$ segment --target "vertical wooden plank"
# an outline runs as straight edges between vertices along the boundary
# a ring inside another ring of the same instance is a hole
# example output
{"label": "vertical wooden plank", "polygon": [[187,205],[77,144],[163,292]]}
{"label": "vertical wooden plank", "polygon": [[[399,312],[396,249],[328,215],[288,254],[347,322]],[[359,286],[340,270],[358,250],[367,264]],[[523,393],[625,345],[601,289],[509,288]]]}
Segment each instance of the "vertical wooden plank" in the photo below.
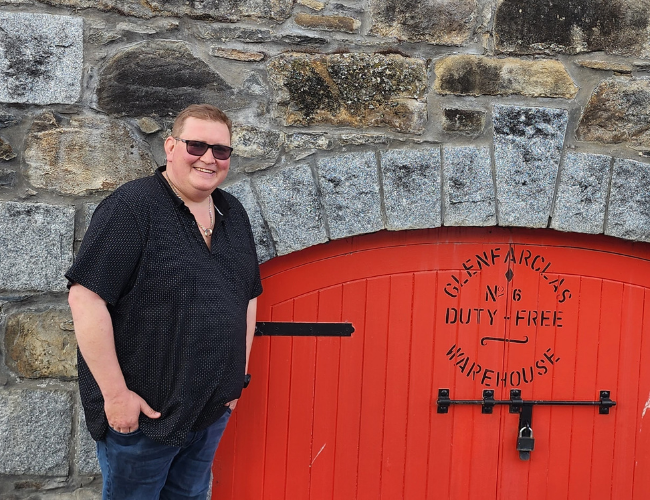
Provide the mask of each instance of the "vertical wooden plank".
{"label": "vertical wooden plank", "polygon": [[[597,393],[595,375],[597,368],[599,337],[602,281],[598,279],[582,277],[581,282],[579,303],[578,328],[575,348],[576,354],[574,374],[575,378],[574,390],[572,399],[579,400],[590,400]],[[572,411],[569,470],[568,499],[590,500],[590,482],[592,467],[594,424],[597,410],[573,407]]]}
{"label": "vertical wooden plank", "polygon": [[633,484],[633,500],[644,500],[650,497],[650,460],[650,330],[650,288],[645,288],[644,301],[642,316],[642,337],[640,349],[641,364],[639,371],[639,381],[637,401],[637,416],[634,429],[637,433],[635,450],[634,454],[635,462]]}
{"label": "vertical wooden plank", "polygon": [[[293,339],[291,363],[291,376],[289,407],[289,428],[287,448],[287,480],[285,493],[283,498],[308,498],[310,481],[314,391],[316,355],[316,338],[311,337]],[[307,321],[313,321],[318,315],[318,293],[314,292],[305,296],[296,298],[294,302],[294,321],[300,322]]]}
{"label": "vertical wooden plank", "polygon": [[[286,482],[288,427],[288,419],[290,396],[292,337],[278,337],[271,339],[269,384],[268,389],[268,406],[265,451],[264,486],[263,493],[263,499],[273,500],[284,497]],[[273,307],[272,321],[293,321],[293,301],[288,301]]]}
{"label": "vertical wooden plank", "polygon": [[[309,498],[313,500],[332,499],[336,434],[338,403],[338,381],[341,338],[317,338],[316,349],[316,359],[313,431],[313,437],[311,455],[311,478]],[[318,321],[327,322],[341,321],[342,285],[320,291],[319,300]]]}
{"label": "vertical wooden plank", "polygon": [[366,332],[364,342],[364,352],[361,403],[361,424],[360,431],[357,498],[361,500],[376,500],[380,498],[382,441],[384,423],[383,418],[385,398],[387,336],[390,286],[390,279],[385,277],[368,279],[367,288]]}
{"label": "vertical wooden plank", "polygon": [[433,349],[434,335],[434,307],[436,300],[437,286],[436,273],[428,272],[414,275],[412,334],[410,349],[411,359],[408,386],[409,395],[407,412],[408,416],[408,425],[406,435],[406,446],[404,491],[403,498],[422,500],[427,499],[427,480],[429,464],[428,455],[431,428],[430,421],[435,410],[435,401],[431,399],[433,366],[431,353]]}
{"label": "vertical wooden plank", "polygon": [[611,410],[609,417],[613,414],[616,423],[615,432],[610,438],[614,445],[612,485],[612,498],[631,498],[633,491],[634,469],[635,459],[634,455],[637,430],[635,423],[638,410],[639,375],[644,292],[643,288],[628,285],[624,287],[621,320],[621,333],[619,361],[617,377],[618,385],[616,392],[617,407]]}
{"label": "vertical wooden plank", "polygon": [[408,406],[408,388],[410,361],[411,329],[413,278],[411,274],[392,276],[389,311],[386,374],[386,400],[384,410],[384,422],[382,461],[382,477],[381,498],[403,498],[406,445]]}
{"label": "vertical wooden plank", "polygon": [[359,448],[361,413],[362,373],[364,354],[363,348],[366,331],[365,321],[366,301],[366,280],[343,284],[343,297],[342,320],[353,324],[355,331],[350,338],[341,339],[341,346],[337,419],[337,429],[334,468],[334,480],[333,499],[356,499],[357,483],[357,474],[359,462]]}
{"label": "vertical wooden plank", "polygon": [[[597,395],[597,391],[603,389],[610,389],[616,398],[619,390],[618,377],[618,371],[620,346],[623,285],[619,283],[604,280],[602,292],[602,304],[599,337],[598,364],[596,374],[596,390],[592,396]],[[591,499],[605,498],[604,492],[608,492],[606,498],[610,498],[612,482],[616,413],[612,412],[608,415],[597,415],[597,410],[594,410],[594,435],[592,460]]]}

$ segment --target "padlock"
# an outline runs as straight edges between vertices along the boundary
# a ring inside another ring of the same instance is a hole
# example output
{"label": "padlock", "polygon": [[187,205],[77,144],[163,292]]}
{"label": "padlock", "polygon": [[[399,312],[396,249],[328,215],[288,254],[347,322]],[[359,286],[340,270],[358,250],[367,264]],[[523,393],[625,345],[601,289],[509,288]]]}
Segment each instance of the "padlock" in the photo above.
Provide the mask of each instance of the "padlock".
{"label": "padlock", "polygon": [[[529,425],[520,429],[518,438],[517,443],[517,450],[519,451],[520,459],[523,460],[530,460],[530,454],[534,449],[534,441],[532,428]],[[529,436],[524,436],[525,431],[529,431]]]}

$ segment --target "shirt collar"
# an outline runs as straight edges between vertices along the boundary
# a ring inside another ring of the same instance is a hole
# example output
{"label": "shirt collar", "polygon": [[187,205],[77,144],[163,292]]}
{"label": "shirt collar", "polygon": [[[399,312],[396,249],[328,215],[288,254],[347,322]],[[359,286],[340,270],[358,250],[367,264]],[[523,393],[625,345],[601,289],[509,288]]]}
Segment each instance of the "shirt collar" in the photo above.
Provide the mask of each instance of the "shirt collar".
{"label": "shirt collar", "polygon": [[[216,219],[215,223],[217,223],[223,219],[223,217],[227,216],[230,206],[224,195],[222,189],[216,188],[211,194],[216,211],[215,210]],[[177,207],[184,205],[184,202],[178,197],[169,184],[163,174],[166,169],[166,165],[164,165],[155,170],[155,175],[162,184],[170,196]]]}

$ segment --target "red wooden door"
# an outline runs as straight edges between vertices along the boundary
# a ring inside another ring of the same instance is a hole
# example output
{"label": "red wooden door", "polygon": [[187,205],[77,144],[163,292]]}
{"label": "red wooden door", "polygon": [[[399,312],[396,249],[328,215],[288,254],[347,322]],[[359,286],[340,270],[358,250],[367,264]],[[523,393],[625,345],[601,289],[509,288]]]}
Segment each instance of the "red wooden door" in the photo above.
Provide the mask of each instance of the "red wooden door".
{"label": "red wooden door", "polygon": [[[553,232],[497,229],[441,229],[398,233],[385,232],[326,244],[268,262],[262,268],[265,291],[259,302],[258,321],[352,322],[356,330],[350,338],[294,337],[256,338],[251,359],[253,380],[234,413],[215,459],[213,499],[515,499],[647,499],[650,493],[650,422],[643,428],[650,397],[650,246],[605,238],[570,235]],[[509,412],[508,406],[496,406],[492,415],[481,414],[481,406],[450,406],[448,414],[437,414],[438,389],[448,387],[452,399],[481,399],[483,389],[494,389],[496,399],[509,399],[511,388],[520,389],[525,400],[597,400],[599,390],[609,390],[617,404],[608,415],[600,415],[597,407],[537,406],[532,410],[535,447],[528,461],[520,460],[516,447],[519,416]]]}

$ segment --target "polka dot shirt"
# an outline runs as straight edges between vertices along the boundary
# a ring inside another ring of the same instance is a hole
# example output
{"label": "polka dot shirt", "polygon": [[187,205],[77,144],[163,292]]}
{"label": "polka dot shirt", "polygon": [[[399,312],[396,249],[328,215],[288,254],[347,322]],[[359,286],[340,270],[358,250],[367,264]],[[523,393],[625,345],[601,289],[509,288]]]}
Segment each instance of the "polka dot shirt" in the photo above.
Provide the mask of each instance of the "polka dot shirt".
{"label": "polka dot shirt", "polygon": [[[164,444],[181,446],[188,432],[203,429],[217,420],[225,411],[225,403],[239,397],[244,384],[246,321],[248,302],[262,292],[254,242],[247,214],[236,198],[217,188],[212,195],[217,212],[210,250],[206,245],[194,217],[185,205],[173,192],[162,175],[165,167],[161,167],[153,176],[133,181],[121,186],[97,207],[76,259],[66,275],[71,284],[78,283],[99,295],[107,302],[113,325],[117,356],[128,387],[145,399],[152,408],[163,415],[157,420],[140,415],[140,426],[146,436]],[[102,394],[82,356],[78,352],[79,388],[89,430],[94,440],[102,440],[108,426],[104,411]]]}

